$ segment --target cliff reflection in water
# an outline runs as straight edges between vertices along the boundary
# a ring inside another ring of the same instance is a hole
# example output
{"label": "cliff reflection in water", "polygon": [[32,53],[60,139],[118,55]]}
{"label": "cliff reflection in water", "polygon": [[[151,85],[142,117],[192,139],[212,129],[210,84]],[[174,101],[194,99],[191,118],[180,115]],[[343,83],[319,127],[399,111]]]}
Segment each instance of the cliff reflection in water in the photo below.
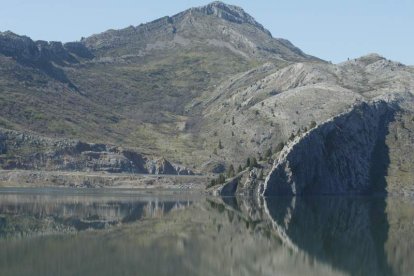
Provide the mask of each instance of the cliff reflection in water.
{"label": "cliff reflection in water", "polygon": [[172,210],[179,209],[190,204],[193,199],[184,196],[161,198],[159,196],[145,195],[140,194],[130,195],[124,193],[102,192],[85,193],[83,192],[73,194],[66,190],[63,195],[55,194],[56,190],[49,191],[46,188],[45,193],[38,193],[34,194],[26,193],[11,193],[0,194],[0,237],[6,238],[41,234],[40,235],[63,232],[74,232],[95,229],[103,229],[118,225],[135,222],[141,219],[155,217],[161,217]]}
{"label": "cliff reflection in water", "polygon": [[414,275],[413,234],[414,203],[411,199],[354,197],[265,198],[261,203],[252,198],[233,198],[175,197],[108,195],[68,195],[64,196],[8,194],[0,196],[0,275],[322,275]]}
{"label": "cliff reflection in water", "polygon": [[270,198],[265,201],[271,218],[280,231],[284,233],[289,242],[319,261],[330,265],[351,275],[392,275],[392,270],[387,261],[384,245],[388,238],[389,226],[385,212],[386,204],[383,198],[359,198],[337,197],[306,197],[302,198]]}

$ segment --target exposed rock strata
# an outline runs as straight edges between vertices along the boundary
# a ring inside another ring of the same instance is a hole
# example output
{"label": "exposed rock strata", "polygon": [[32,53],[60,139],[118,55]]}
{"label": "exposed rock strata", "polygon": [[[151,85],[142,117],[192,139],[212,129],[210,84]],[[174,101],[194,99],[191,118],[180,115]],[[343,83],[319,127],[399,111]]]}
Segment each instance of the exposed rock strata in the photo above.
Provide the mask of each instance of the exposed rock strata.
{"label": "exposed rock strata", "polygon": [[[349,112],[339,115],[297,138],[283,150],[273,169],[265,181],[263,195],[287,194],[291,195],[318,194],[366,193],[372,191],[385,192],[385,183],[380,178],[385,176],[389,161],[386,156],[376,159],[378,151],[384,150],[384,142],[389,122],[393,121],[395,108],[382,100],[371,104],[363,103],[354,108]],[[372,182],[374,174],[376,181]]]}
{"label": "exposed rock strata", "polygon": [[78,140],[62,139],[55,139],[39,136],[29,132],[20,132],[0,129],[0,167],[4,169],[50,170],[61,171],[99,171],[115,173],[129,173],[187,175],[193,174],[192,171],[180,165],[174,164],[163,158],[159,159],[149,157],[133,150],[106,144],[96,144],[86,143]]}

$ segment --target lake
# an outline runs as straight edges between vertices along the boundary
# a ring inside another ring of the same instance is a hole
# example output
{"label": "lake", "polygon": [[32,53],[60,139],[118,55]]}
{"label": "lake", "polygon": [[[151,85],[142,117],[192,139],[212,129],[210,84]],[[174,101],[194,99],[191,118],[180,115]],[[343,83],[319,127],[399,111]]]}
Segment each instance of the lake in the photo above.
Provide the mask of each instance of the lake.
{"label": "lake", "polygon": [[414,200],[410,198],[388,197],[276,197],[269,198],[213,197],[168,191],[158,193],[132,190],[80,189],[4,189],[0,190],[0,275],[235,275],[414,275]]}

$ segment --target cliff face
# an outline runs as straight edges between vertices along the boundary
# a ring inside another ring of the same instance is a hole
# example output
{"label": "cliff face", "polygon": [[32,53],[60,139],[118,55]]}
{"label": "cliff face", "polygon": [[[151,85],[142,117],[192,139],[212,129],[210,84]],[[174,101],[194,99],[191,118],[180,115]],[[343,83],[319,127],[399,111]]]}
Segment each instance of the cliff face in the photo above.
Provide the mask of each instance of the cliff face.
{"label": "cliff face", "polygon": [[40,136],[27,132],[19,132],[0,129],[0,168],[7,169],[55,170],[60,171],[101,171],[117,173],[127,172],[132,173],[155,174],[175,174],[186,175],[193,174],[192,171],[182,166],[174,164],[163,158],[159,159],[146,156],[136,151],[106,144],[95,144],[82,142],[78,140],[62,139],[53,139]]}
{"label": "cliff face", "polygon": [[73,42],[65,44],[54,41],[50,42],[44,41],[34,41],[28,37],[17,35],[11,32],[0,32],[0,55],[12,58],[22,65],[37,69],[51,78],[68,85],[71,89],[77,89],[75,85],[68,78],[61,66],[78,64],[83,59],[89,59],[93,58],[92,53],[82,44],[78,42]]}
{"label": "cliff face", "polygon": [[6,56],[12,57],[21,62],[25,62],[30,64],[55,62],[60,65],[75,63],[79,63],[78,57],[92,58],[93,56],[89,50],[80,42],[73,42],[65,44],[54,41],[50,42],[44,41],[34,41],[28,37],[24,36],[20,36],[11,32],[0,32],[0,53]]}
{"label": "cliff face", "polygon": [[388,148],[384,141],[388,131],[388,124],[392,121],[396,111],[394,107],[384,101],[380,101],[372,103],[362,103],[348,111],[329,120],[297,138],[284,149],[264,183],[263,195],[287,194],[291,195],[314,194],[338,194],[375,192],[385,192],[385,175],[390,162],[387,152]]}

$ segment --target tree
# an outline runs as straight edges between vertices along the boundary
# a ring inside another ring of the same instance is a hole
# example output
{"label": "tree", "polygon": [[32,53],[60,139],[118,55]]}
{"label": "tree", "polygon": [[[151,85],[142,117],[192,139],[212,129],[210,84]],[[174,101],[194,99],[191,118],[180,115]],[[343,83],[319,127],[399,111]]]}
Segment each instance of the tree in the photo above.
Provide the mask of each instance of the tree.
{"label": "tree", "polygon": [[314,129],[312,128],[316,127],[316,125],[317,125],[315,121],[311,121],[310,125],[310,129]]}
{"label": "tree", "polygon": [[212,179],[208,187],[211,187],[216,185],[216,180],[214,179]]}
{"label": "tree", "polygon": [[222,174],[220,174],[218,178],[218,179],[217,183],[221,184],[225,183],[225,176]]}
{"label": "tree", "polygon": [[234,166],[231,164],[228,169],[227,173],[227,177],[230,178],[234,177],[235,175],[235,173]]}
{"label": "tree", "polygon": [[266,150],[265,154],[265,158],[267,159],[271,157],[272,155],[272,151],[271,146],[270,148]]}
{"label": "tree", "polygon": [[254,156],[251,161],[251,167],[258,167],[258,165],[257,160]]}
{"label": "tree", "polygon": [[246,161],[246,167],[245,165],[246,168],[250,168],[251,164],[251,161],[249,157],[248,157]]}
{"label": "tree", "polygon": [[232,125],[235,125],[234,115],[233,117],[232,115]]}
{"label": "tree", "polygon": [[237,171],[239,173],[243,171],[242,167],[240,164]]}
{"label": "tree", "polygon": [[223,144],[222,146],[221,140],[219,140],[218,147],[219,149],[223,149]]}
{"label": "tree", "polygon": [[261,170],[260,171],[258,178],[259,180],[263,180],[264,178],[263,173],[263,169]]}
{"label": "tree", "polygon": [[289,138],[289,141],[293,141],[295,137],[294,133],[292,133]]}

